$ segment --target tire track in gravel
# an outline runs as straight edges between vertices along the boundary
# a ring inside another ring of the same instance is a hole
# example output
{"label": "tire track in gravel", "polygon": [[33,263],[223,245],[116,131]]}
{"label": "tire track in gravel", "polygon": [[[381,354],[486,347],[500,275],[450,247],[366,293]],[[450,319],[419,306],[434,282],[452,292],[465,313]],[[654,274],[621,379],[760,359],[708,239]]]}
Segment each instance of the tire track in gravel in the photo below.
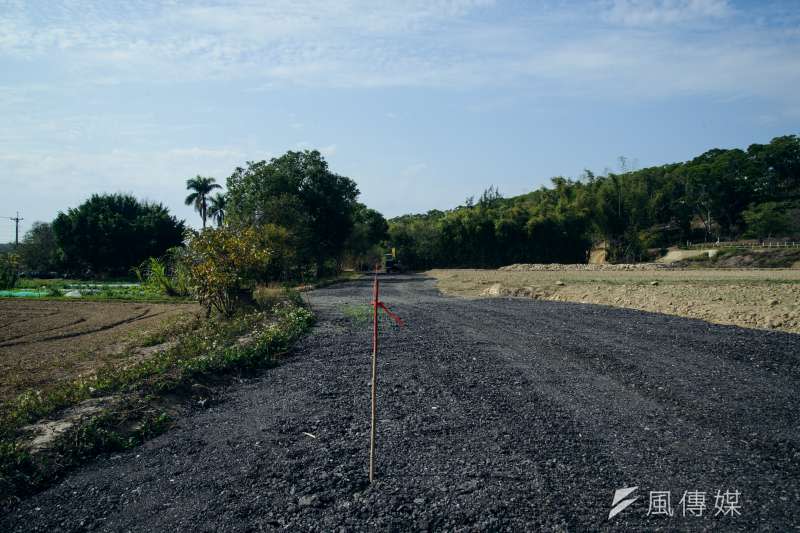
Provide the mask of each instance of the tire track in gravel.
{"label": "tire track in gravel", "polygon": [[[129,453],[103,458],[25,502],[0,522],[2,531],[131,531],[386,530],[679,530],[784,531],[800,527],[796,513],[800,505],[798,482],[798,360],[800,336],[743,329],[609,307],[517,299],[467,300],[439,296],[431,281],[419,276],[388,276],[382,279],[382,299],[407,322],[404,329],[386,326],[382,332],[379,399],[378,484],[366,485],[369,397],[369,327],[345,317],[344,306],[369,302],[369,280],[330,286],[310,294],[320,321],[280,366],[226,390],[222,402],[187,416],[174,430]],[[707,490],[712,515],[716,488],[741,490],[741,517],[680,517],[678,502],[683,490]],[[650,490],[672,490],[673,518],[646,516]],[[612,520],[607,519],[614,489],[639,485],[637,502]]]}

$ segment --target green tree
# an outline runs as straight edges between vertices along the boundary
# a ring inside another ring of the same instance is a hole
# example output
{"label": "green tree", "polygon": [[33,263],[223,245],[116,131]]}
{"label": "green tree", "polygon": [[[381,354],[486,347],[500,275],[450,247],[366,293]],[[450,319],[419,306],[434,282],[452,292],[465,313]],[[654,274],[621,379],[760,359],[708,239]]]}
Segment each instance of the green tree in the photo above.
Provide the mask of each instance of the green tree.
{"label": "green tree", "polygon": [[353,214],[354,226],[345,244],[345,251],[348,261],[352,267],[362,270],[371,268],[381,260],[381,250],[378,245],[388,237],[388,223],[381,213],[367,207],[361,203],[357,203]]}
{"label": "green tree", "polygon": [[227,206],[227,196],[223,193],[217,193],[210,197],[210,204],[208,208],[208,215],[216,222],[218,227],[221,227],[224,223]]}
{"label": "green tree", "polygon": [[292,235],[300,264],[314,265],[318,276],[324,271],[328,262],[338,263],[354,224],[353,217],[359,192],[356,185],[351,179],[334,173],[329,170],[327,163],[318,151],[289,152],[269,161],[249,162],[246,168],[237,168],[228,179],[228,221],[234,225],[243,226],[270,223],[285,227]]}
{"label": "green tree", "polygon": [[501,198],[495,187],[487,189],[478,202],[470,201],[449,211],[399,217],[389,221],[389,243],[398,247],[404,262],[413,268],[460,266],[490,267],[518,262],[583,262],[592,243],[606,241],[612,261],[639,261],[648,256],[651,248],[659,248],[691,240],[741,236],[747,224],[747,235],[759,236],[795,234],[800,228],[800,138],[794,135],[774,138],[768,145],[751,145],[747,151],[714,149],[686,162],[633,170],[627,159],[620,158],[620,172],[599,176],[587,170],[579,181],[560,177],[554,178],[550,187],[512,198]]}
{"label": "green tree", "polygon": [[210,193],[215,189],[222,188],[219,184],[215,183],[215,178],[211,177],[204,177],[199,175],[194,178],[188,179],[186,183],[187,190],[192,191],[185,199],[185,205],[194,205],[195,209],[200,215],[202,219],[202,226],[205,230],[208,213],[208,198]]}
{"label": "green tree", "polygon": [[75,274],[112,275],[128,275],[131,268],[139,265],[148,257],[161,257],[170,247],[182,245],[185,228],[183,221],[178,221],[162,204],[142,202],[127,194],[95,194],[77,208],[70,208],[66,213],[60,212],[52,224],[52,229],[59,247],[63,253],[66,268]]}
{"label": "green tree", "polygon": [[755,191],[761,201],[774,200],[796,199],[800,198],[800,138],[796,135],[790,135],[775,138],[767,145],[753,144],[747,149],[747,155],[751,165],[749,172],[756,186]]}
{"label": "green tree", "polygon": [[783,235],[792,229],[791,219],[789,215],[789,203],[766,202],[752,205],[742,214],[747,226],[745,236],[755,238],[769,238]]}
{"label": "green tree", "polygon": [[61,254],[51,223],[35,222],[26,234],[20,244],[18,252],[20,259],[26,270],[43,273],[59,271],[62,267]]}

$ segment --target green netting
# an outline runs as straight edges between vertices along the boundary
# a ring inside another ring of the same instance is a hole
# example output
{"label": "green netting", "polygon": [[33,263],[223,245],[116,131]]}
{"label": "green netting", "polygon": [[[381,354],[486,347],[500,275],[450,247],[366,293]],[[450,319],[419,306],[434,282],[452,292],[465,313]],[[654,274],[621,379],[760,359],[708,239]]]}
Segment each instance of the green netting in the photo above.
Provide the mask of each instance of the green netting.
{"label": "green netting", "polygon": [[20,297],[29,298],[42,297],[46,295],[46,291],[38,291],[34,289],[14,289],[10,290],[0,290],[0,297]]}

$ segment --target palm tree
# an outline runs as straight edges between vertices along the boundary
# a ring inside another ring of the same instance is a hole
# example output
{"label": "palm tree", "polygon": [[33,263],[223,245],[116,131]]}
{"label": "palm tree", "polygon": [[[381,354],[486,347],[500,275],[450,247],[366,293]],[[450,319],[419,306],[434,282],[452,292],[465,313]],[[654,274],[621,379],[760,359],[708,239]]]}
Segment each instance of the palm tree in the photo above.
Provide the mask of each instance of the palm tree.
{"label": "palm tree", "polygon": [[210,197],[210,204],[208,208],[208,215],[216,222],[219,228],[223,225],[226,212],[227,195],[223,193],[217,193]]}
{"label": "palm tree", "polygon": [[206,226],[207,214],[208,207],[207,202],[209,193],[215,189],[221,188],[221,185],[215,183],[215,178],[211,177],[203,177],[199,175],[194,178],[188,179],[186,183],[187,190],[194,191],[185,198],[185,205],[190,205],[194,204],[195,210],[201,215],[204,230]]}

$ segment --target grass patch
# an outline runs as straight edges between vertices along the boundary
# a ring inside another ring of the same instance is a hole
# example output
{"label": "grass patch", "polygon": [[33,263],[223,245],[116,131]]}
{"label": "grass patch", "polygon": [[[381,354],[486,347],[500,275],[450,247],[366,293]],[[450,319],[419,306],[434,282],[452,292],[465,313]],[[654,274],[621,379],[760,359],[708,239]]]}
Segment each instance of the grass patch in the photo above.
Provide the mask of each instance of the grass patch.
{"label": "grass patch", "polygon": [[341,308],[342,313],[353,322],[358,324],[362,324],[371,322],[373,313],[371,305],[363,304],[344,304]]}
{"label": "grass patch", "polygon": [[[103,367],[90,376],[55,386],[45,391],[29,391],[0,406],[0,496],[0,507],[11,504],[15,498],[37,490],[65,469],[103,452],[127,449],[163,431],[169,424],[169,414],[158,410],[159,403],[168,395],[192,390],[192,386],[207,378],[237,370],[271,366],[314,321],[310,311],[286,299],[276,304],[268,311],[253,312],[236,316],[229,320],[198,320],[196,329],[186,332],[180,320],[135,340],[137,346],[159,344],[167,340],[175,340],[172,345],[144,359],[127,365]],[[46,453],[31,455],[26,449],[25,426],[92,398],[109,396],[123,398],[111,409],[83,420],[57,439],[54,447]]]}
{"label": "grass patch", "polygon": [[294,305],[302,306],[304,302],[299,290],[294,287],[274,284],[272,285],[260,285],[252,292],[253,300],[257,308],[263,310],[270,310],[282,302],[288,301]]}
{"label": "grass patch", "polygon": [[[341,313],[359,327],[373,323],[373,308],[371,304],[351,304],[347,303],[340,306]],[[387,325],[392,328],[398,324],[382,310],[378,314],[378,322],[380,326]]]}
{"label": "grass patch", "polygon": [[202,327],[204,322],[199,316],[193,315],[178,315],[166,319],[156,327],[142,332],[138,332],[129,336],[126,344],[128,351],[134,348],[140,347],[142,348],[160,345],[178,337],[183,333],[192,332]]}
{"label": "grass patch", "polygon": [[[46,455],[34,455],[19,443],[12,441],[0,441],[0,511],[11,506],[18,498],[43,487],[71,468],[79,465],[103,453],[128,450],[166,431],[173,421],[166,412],[150,409],[143,413],[126,405],[127,409],[121,409],[88,417],[79,424],[74,426],[58,439],[53,449]],[[127,426],[129,430],[120,430]]]}
{"label": "grass patch", "polygon": [[[99,282],[70,279],[52,279],[22,278],[15,285],[16,291],[37,291],[31,296],[17,296],[13,298],[26,298],[65,300],[96,301],[121,301],[159,303],[178,303],[196,301],[189,296],[165,295],[162,286],[155,283],[142,283],[125,279]],[[253,296],[259,306],[264,308],[288,297],[299,301],[300,297],[292,294],[324,287],[337,283],[361,278],[362,274],[348,271],[334,276],[325,277],[297,286],[280,285],[258,286],[254,292]],[[75,291],[81,292],[81,296],[74,296]],[[257,302],[260,296],[263,302]]]}

